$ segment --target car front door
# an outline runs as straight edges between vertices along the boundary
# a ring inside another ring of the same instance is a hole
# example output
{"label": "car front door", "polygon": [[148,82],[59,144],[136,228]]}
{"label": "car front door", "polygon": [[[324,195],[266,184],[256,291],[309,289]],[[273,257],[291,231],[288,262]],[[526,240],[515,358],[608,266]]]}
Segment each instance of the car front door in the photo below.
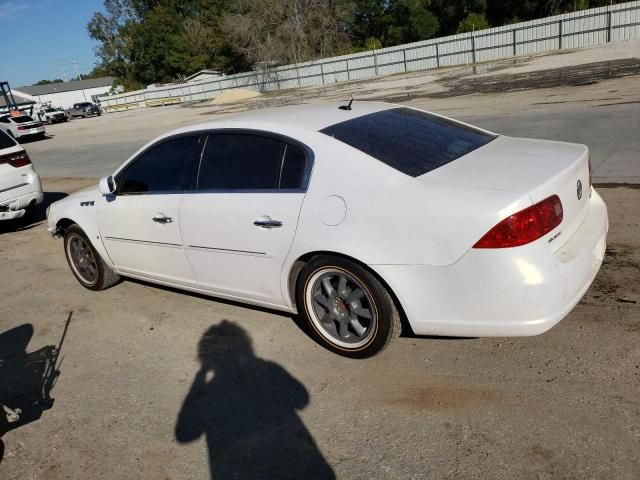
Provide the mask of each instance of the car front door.
{"label": "car front door", "polygon": [[210,133],[206,140],[197,175],[195,190],[185,193],[180,212],[182,237],[189,262],[195,273],[199,287],[223,296],[247,300],[262,304],[285,305],[281,284],[281,272],[295,235],[299,214],[309,178],[312,156],[307,148],[276,136],[245,131],[220,131]]}
{"label": "car front door", "polygon": [[149,148],[130,163],[116,176],[117,192],[98,208],[98,220],[100,231],[107,253],[118,269],[125,273],[183,285],[195,285],[195,277],[186,257],[181,238],[179,212],[185,186],[189,180],[201,147],[199,135],[184,135],[163,140]]}

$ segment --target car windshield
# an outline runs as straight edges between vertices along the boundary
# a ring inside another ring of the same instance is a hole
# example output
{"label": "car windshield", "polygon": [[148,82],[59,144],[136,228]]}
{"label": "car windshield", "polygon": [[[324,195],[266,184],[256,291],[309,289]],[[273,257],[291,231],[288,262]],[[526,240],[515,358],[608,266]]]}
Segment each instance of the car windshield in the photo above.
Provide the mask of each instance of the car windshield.
{"label": "car windshield", "polygon": [[44,111],[48,113],[57,111],[56,109],[52,108],[45,108]]}
{"label": "car windshield", "polygon": [[11,117],[12,121],[16,123],[24,123],[33,122],[33,119],[29,116],[21,116],[17,117]]}
{"label": "car windshield", "polygon": [[82,108],[87,107],[93,105],[90,103],[79,103],[81,104],[76,104],[77,109],[78,108]]}
{"label": "car windshield", "polygon": [[349,145],[410,176],[417,177],[449,163],[493,140],[495,135],[454,121],[421,111],[408,108],[395,108],[362,116],[326,127],[321,132]]}

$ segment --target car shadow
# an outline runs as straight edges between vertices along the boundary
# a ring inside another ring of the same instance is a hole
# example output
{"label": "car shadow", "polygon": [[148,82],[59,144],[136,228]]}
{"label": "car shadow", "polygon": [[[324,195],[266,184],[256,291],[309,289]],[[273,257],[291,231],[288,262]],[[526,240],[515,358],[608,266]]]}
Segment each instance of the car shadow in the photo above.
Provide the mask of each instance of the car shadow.
{"label": "car shadow", "polygon": [[202,336],[198,345],[199,368],[177,418],[175,433],[176,440],[183,445],[204,436],[206,440],[211,478],[217,479],[248,478],[253,479],[334,479],[335,474],[323,456],[297,412],[305,408],[309,402],[309,394],[304,385],[276,363],[259,358],[254,353],[250,337],[241,326],[224,319],[221,323],[211,326]]}
{"label": "car shadow", "polygon": [[54,138],[54,135],[46,134],[44,134],[46,135],[29,137],[25,138],[21,138],[17,140],[20,145],[24,145],[45,140],[48,140]]}
{"label": "car shadow", "polygon": [[35,421],[39,419],[44,411],[52,408],[54,400],[51,396],[51,392],[60,373],[60,353],[72,316],[73,312],[69,312],[58,346],[48,345],[31,352],[27,352],[28,345],[33,336],[34,329],[32,324],[24,324],[4,332],[0,334],[0,462],[2,461],[4,449],[2,438],[4,434]]}
{"label": "car shadow", "polygon": [[67,196],[68,194],[61,192],[44,192],[43,198],[43,202],[32,210],[27,212],[23,217],[16,219],[0,221],[0,234],[26,230],[36,227],[46,220],[46,209],[53,203]]}

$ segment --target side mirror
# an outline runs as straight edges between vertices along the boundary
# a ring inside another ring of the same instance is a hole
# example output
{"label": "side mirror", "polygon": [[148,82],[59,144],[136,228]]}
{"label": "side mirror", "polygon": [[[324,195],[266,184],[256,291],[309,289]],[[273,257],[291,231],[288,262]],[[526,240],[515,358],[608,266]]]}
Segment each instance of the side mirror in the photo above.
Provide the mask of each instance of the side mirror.
{"label": "side mirror", "polygon": [[110,195],[114,194],[116,189],[114,181],[112,175],[107,177],[102,177],[99,182],[98,189],[99,187],[99,192],[103,195]]}

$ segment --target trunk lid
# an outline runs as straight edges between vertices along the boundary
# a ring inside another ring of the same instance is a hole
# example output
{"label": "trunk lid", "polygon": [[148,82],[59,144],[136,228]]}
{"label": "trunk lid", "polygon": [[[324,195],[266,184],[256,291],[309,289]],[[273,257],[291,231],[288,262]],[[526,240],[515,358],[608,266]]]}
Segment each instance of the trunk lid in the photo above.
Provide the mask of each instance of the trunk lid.
{"label": "trunk lid", "polygon": [[590,194],[589,171],[589,149],[583,145],[560,142],[517,138],[499,136],[495,140],[459,159],[420,177],[425,180],[471,187],[501,190],[516,192],[528,196],[533,204],[555,194],[560,197],[563,208],[563,222],[546,236],[551,251],[556,251],[568,240],[583,221],[587,213]]}

